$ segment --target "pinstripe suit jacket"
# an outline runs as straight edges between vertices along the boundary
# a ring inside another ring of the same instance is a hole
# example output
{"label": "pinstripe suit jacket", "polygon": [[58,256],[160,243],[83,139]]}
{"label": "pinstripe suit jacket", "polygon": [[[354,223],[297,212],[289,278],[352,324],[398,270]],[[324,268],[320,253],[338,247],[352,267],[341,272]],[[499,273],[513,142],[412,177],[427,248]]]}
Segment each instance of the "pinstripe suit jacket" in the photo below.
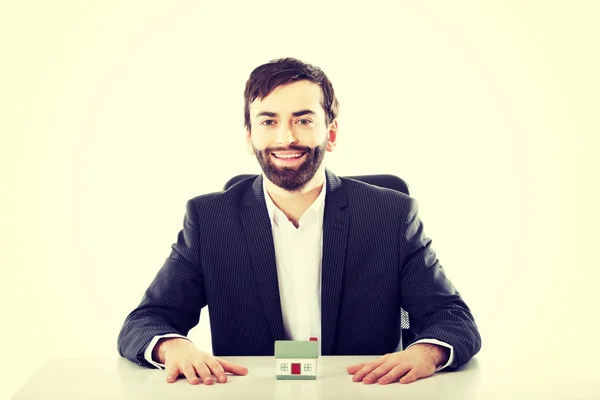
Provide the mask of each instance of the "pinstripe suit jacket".
{"label": "pinstripe suit jacket", "polygon": [[[326,170],[326,200],[323,227],[322,283],[322,355],[381,355],[394,351],[401,337],[400,307],[410,314],[411,328],[417,334],[414,340],[432,338],[451,344],[455,351],[454,368],[464,364],[481,348],[481,338],[469,309],[444,273],[418,216],[416,202],[407,195],[338,176]],[[145,293],[140,305],[127,316],[118,339],[118,353],[136,363],[150,367],[144,358],[144,350],[155,335],[174,333],[184,335],[199,322],[201,308],[208,306],[214,354],[218,356],[266,356],[274,354],[274,341],[285,338],[280,302],[272,231],[262,189],[262,176],[240,182],[224,192],[203,195],[188,201],[183,226],[168,258]]]}

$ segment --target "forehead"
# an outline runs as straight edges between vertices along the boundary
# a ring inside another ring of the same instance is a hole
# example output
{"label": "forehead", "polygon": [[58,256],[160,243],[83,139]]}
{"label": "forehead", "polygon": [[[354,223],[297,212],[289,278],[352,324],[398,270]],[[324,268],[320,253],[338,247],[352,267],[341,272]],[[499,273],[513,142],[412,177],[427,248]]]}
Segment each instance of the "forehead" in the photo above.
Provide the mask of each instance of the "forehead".
{"label": "forehead", "polygon": [[268,111],[277,113],[280,115],[290,114],[295,111],[307,109],[313,110],[320,114],[325,115],[321,105],[322,97],[322,91],[319,85],[309,81],[303,80],[298,81],[275,88],[269,95],[262,99],[257,99],[250,104],[250,113],[252,117],[262,111]]}

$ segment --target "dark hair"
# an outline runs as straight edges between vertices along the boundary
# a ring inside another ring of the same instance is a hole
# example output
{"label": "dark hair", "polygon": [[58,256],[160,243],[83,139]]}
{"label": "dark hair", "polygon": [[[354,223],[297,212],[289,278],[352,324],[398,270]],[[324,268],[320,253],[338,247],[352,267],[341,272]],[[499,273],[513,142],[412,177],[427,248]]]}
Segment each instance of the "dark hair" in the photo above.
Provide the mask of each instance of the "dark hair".
{"label": "dark hair", "polygon": [[339,104],[334,92],[333,86],[328,78],[320,68],[306,63],[294,58],[282,58],[273,60],[254,69],[246,83],[244,94],[244,113],[245,127],[249,132],[251,127],[250,118],[250,105],[257,97],[260,101],[267,96],[276,88],[283,85],[302,80],[306,80],[319,85],[322,91],[322,95],[321,104],[325,112],[326,124],[329,125],[338,115]]}

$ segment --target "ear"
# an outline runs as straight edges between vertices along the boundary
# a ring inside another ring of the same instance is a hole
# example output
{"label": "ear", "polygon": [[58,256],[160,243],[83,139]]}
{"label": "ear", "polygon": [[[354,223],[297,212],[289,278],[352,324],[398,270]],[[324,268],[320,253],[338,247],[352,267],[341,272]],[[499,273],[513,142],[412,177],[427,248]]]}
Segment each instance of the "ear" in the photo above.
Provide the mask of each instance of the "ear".
{"label": "ear", "polygon": [[334,150],[337,143],[338,122],[336,118],[330,125],[329,127],[328,134],[328,143],[327,141],[326,151],[331,152]]}
{"label": "ear", "polygon": [[254,155],[254,151],[252,143],[251,133],[250,130],[246,130],[246,147],[248,154],[253,155]]}

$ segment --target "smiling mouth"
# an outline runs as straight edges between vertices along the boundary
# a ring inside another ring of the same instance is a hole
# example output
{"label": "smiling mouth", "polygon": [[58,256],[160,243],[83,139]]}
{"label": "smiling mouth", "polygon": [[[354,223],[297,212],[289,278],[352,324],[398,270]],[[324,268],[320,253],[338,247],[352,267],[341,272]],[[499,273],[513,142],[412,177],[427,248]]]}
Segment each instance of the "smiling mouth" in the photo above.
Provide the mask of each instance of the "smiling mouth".
{"label": "smiling mouth", "polygon": [[274,153],[271,153],[273,156],[274,157],[278,159],[287,160],[297,159],[301,157],[307,153],[288,154],[280,154],[278,155]]}

